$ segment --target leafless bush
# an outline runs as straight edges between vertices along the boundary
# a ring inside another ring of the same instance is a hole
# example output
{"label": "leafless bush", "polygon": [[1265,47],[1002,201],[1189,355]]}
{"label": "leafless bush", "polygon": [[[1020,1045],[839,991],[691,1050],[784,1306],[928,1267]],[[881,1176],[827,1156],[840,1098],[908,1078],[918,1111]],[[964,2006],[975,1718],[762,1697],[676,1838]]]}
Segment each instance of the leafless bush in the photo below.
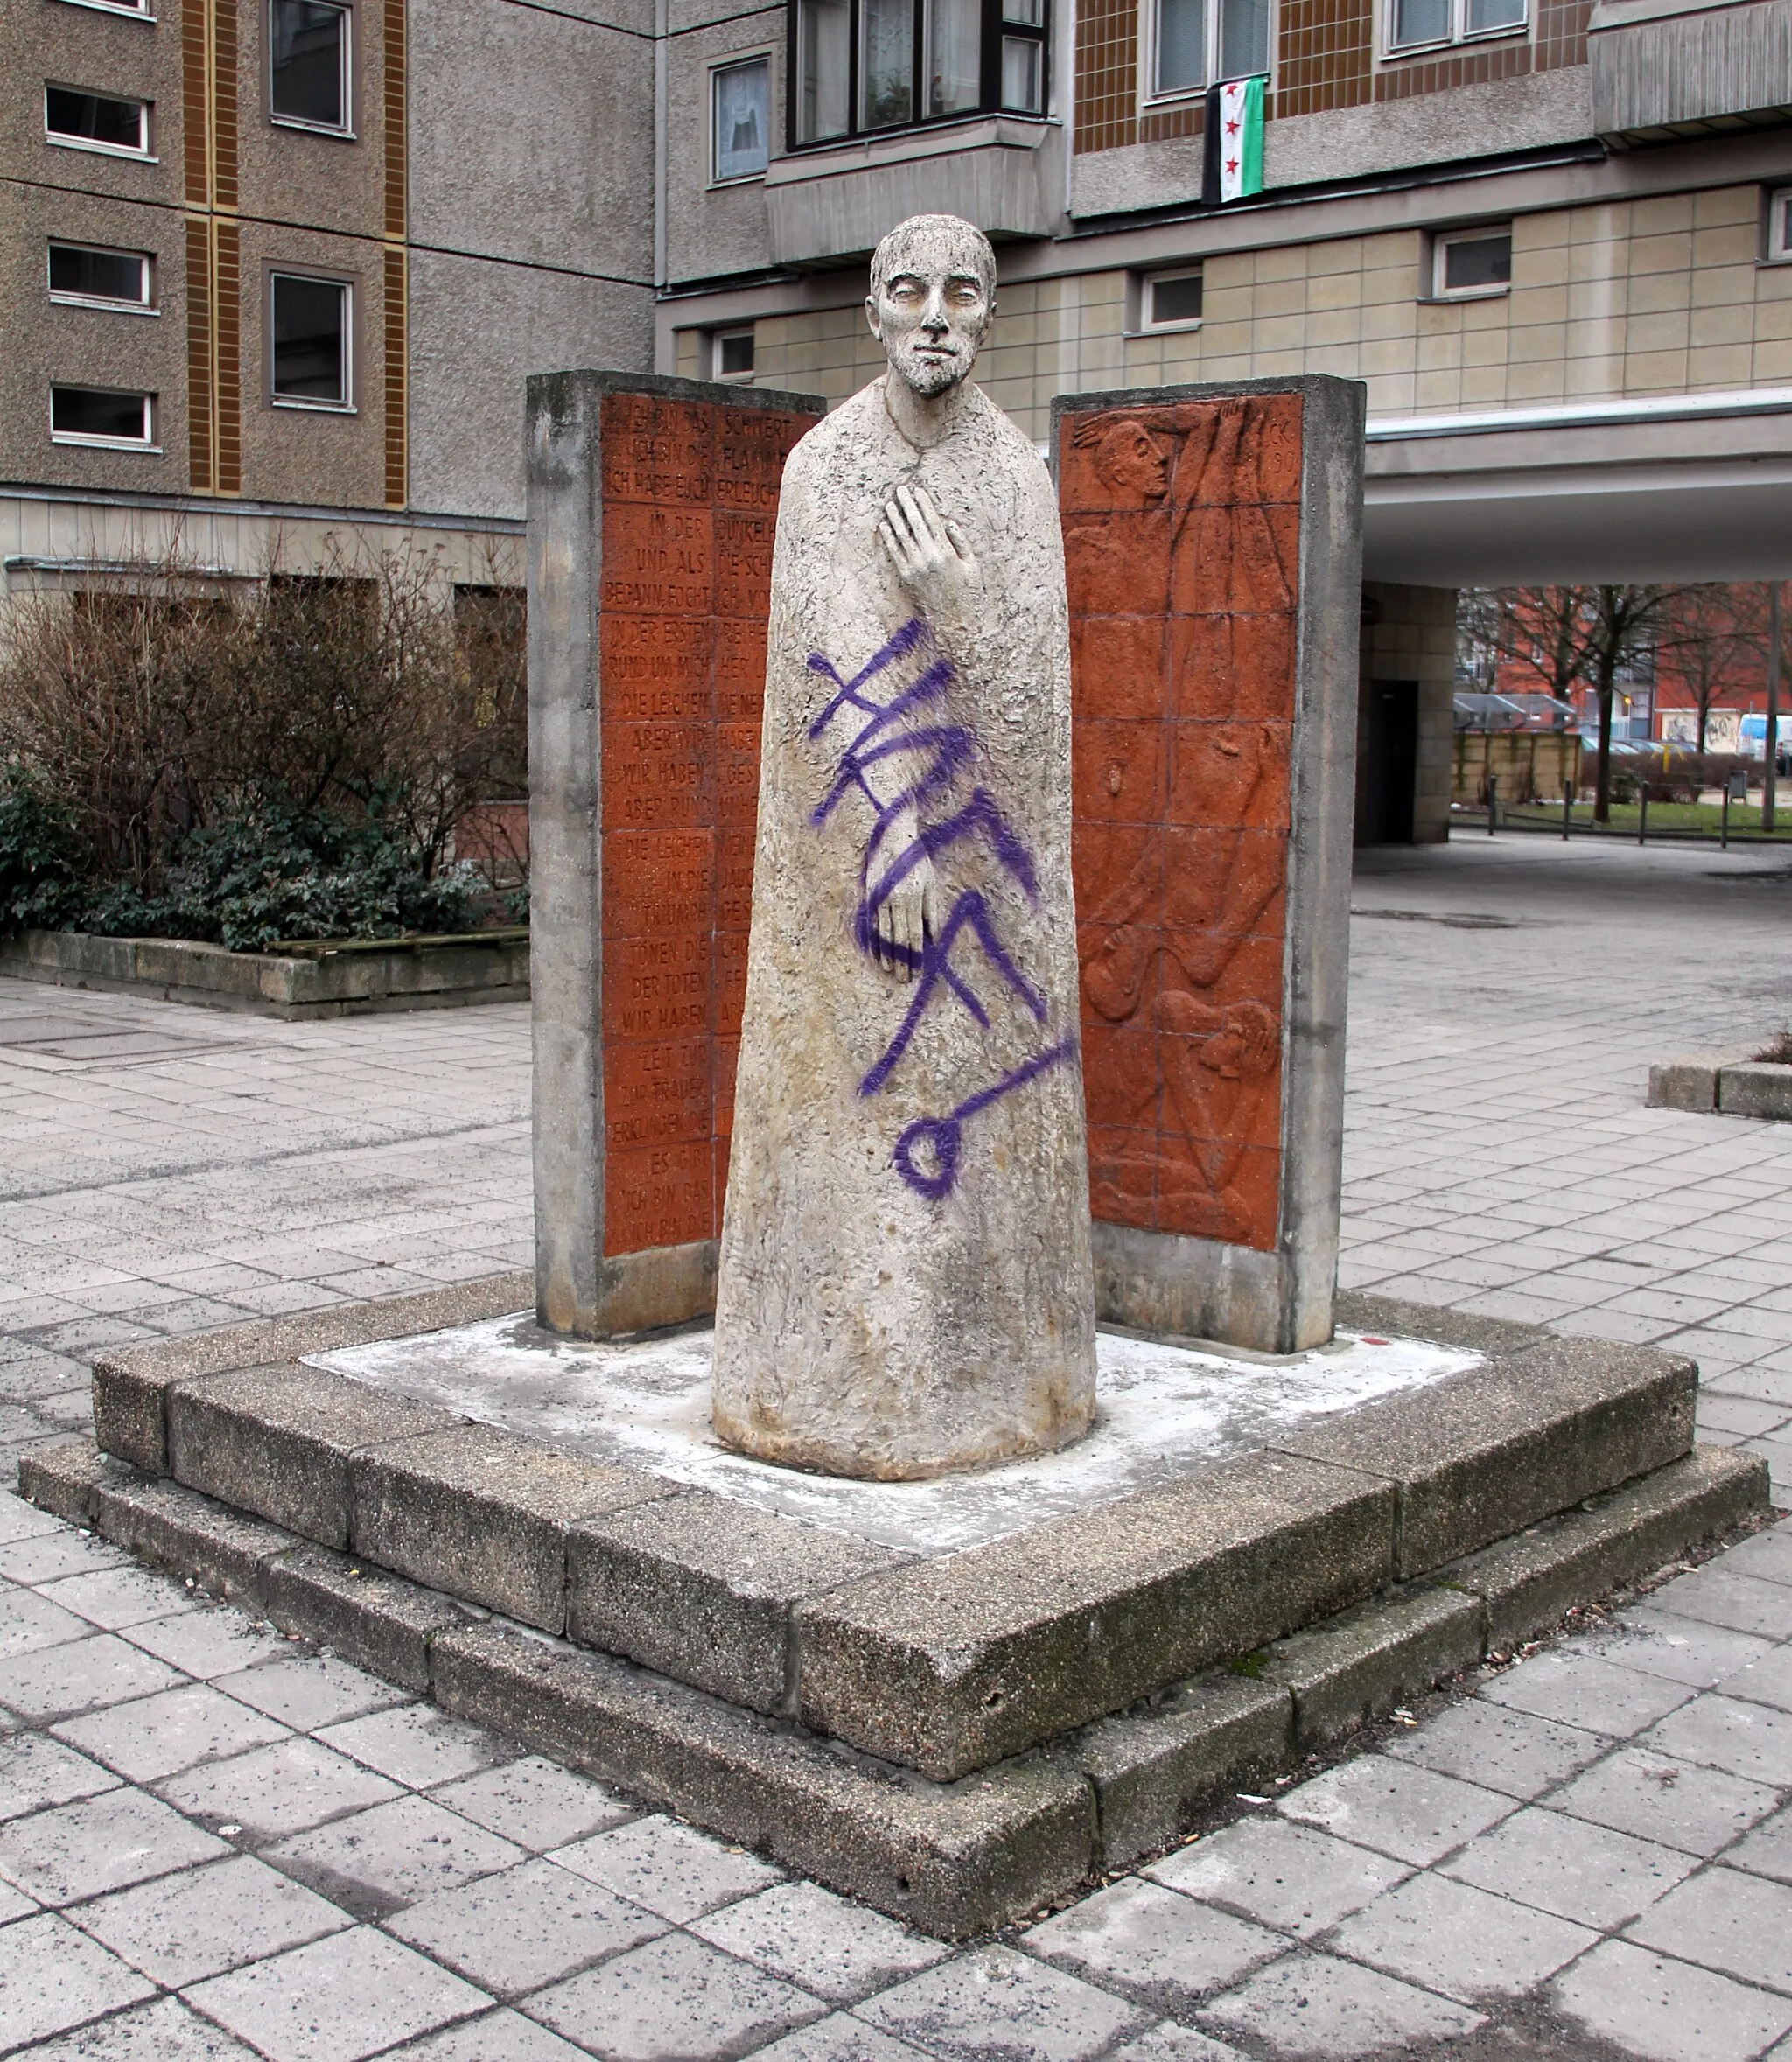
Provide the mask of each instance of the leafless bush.
{"label": "leafless bush", "polygon": [[450,591],[434,558],[410,546],[381,555],[340,552],[317,570],[272,573],[229,594],[178,555],[73,593],[41,593],[16,600],[0,647],[0,757],[38,770],[72,811],[96,877],[155,889],[190,834],[271,805],[357,821],[376,816],[416,850],[426,874],[447,854],[457,821],[482,800],[527,792],[522,595],[496,580]]}

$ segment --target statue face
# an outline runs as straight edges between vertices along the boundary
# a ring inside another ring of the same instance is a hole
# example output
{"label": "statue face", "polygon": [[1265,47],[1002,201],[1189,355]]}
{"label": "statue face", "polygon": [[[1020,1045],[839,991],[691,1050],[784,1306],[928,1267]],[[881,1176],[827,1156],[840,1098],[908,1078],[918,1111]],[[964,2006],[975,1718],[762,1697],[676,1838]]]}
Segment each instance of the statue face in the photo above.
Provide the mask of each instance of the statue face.
{"label": "statue face", "polygon": [[942,395],[969,376],[994,311],[973,251],[961,237],[917,234],[906,241],[898,263],[865,301],[870,328],[884,346],[892,369],[918,394],[926,396]]}

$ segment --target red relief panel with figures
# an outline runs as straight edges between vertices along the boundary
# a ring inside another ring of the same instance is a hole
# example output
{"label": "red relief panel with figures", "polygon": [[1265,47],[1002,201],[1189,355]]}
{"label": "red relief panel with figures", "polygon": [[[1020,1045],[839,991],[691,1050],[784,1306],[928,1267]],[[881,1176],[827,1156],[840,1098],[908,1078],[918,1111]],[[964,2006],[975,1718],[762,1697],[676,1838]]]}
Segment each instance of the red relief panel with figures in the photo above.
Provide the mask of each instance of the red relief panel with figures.
{"label": "red relief panel with figures", "polygon": [[815,418],[774,409],[620,393],[603,400],[603,567],[600,592],[606,1255],[612,1255],[716,1236],[724,1189],[749,920],[772,542],[784,458]]}
{"label": "red relief panel with figures", "polygon": [[1099,1220],[1270,1249],[1278,1234],[1284,954],[1294,687],[1303,398],[1298,394],[1177,402],[1065,415],[1059,459],[1072,634],[1075,876],[1093,1215]]}

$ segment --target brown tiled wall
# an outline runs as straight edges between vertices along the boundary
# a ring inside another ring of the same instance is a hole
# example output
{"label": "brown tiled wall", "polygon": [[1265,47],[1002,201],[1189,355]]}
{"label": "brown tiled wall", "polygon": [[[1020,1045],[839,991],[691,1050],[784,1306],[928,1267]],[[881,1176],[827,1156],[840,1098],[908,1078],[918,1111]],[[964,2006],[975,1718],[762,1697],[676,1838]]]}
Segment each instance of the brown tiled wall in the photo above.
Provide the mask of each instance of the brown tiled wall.
{"label": "brown tiled wall", "polygon": [[1080,151],[1103,150],[1133,143],[1138,140],[1138,0],[1091,0],[1076,24],[1076,98],[1075,148]]}
{"label": "brown tiled wall", "polygon": [[1370,97],[1373,45],[1374,0],[1285,0],[1280,16],[1275,114],[1304,115],[1366,102]]}
{"label": "brown tiled wall", "polygon": [[1533,69],[1531,46],[1528,41],[1516,40],[1477,47],[1449,56],[1412,60],[1382,70],[1375,83],[1375,100],[1380,102],[1527,75]]}

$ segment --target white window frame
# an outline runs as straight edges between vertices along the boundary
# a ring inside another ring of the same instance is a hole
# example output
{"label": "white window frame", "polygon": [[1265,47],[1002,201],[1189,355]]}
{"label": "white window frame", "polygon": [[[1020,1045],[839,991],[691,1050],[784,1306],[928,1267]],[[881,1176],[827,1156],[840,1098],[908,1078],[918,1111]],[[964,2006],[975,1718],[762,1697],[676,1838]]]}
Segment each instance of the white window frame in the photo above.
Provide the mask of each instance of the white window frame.
{"label": "white window frame", "polygon": [[[1221,0],[1208,0],[1205,30],[1204,75],[1200,83],[1158,90],[1156,85],[1161,0],[1143,0],[1142,61],[1139,74],[1141,108],[1152,108],[1187,102],[1203,97],[1212,86],[1220,82]],[[1278,26],[1279,0],[1269,0],[1269,19],[1264,73],[1273,87]]]}
{"label": "white window frame", "polygon": [[[356,396],[356,282],[342,275],[270,262],[267,268],[264,300],[266,398],[273,409],[340,416],[358,414]],[[343,399],[334,400],[279,394],[276,388],[275,289],[279,278],[335,286],[343,295],[342,365]]]}
{"label": "white window frame", "polygon": [[1503,231],[1510,244],[1513,234],[1513,222],[1505,220],[1433,232],[1430,240],[1426,300],[1450,304],[1504,297],[1510,294],[1511,281],[1478,286],[1450,288],[1444,283],[1447,248],[1455,243],[1486,240]]}
{"label": "white window frame", "polygon": [[[708,333],[709,377],[718,383],[750,385],[756,376],[756,322],[745,322],[719,326]],[[724,338],[746,334],[753,340],[755,365],[744,373],[724,373],[721,368],[722,344]]]}
{"label": "white window frame", "polygon": [[142,0],[141,5],[134,0],[65,0],[65,3],[79,6],[114,16],[118,16],[153,24],[158,19],[148,0]]}
{"label": "white window frame", "polygon": [[321,0],[321,3],[333,6],[344,19],[340,56],[340,74],[339,83],[343,116],[341,123],[332,124],[276,112],[274,102],[274,0],[268,0],[262,17],[267,56],[265,90],[269,121],[275,127],[342,140],[357,140],[354,57],[356,36],[353,0]]}
{"label": "white window frame", "polygon": [[1157,286],[1195,277],[1202,278],[1204,306],[1204,262],[1195,261],[1136,275],[1136,304],[1129,330],[1138,335],[1177,334],[1195,332],[1203,326],[1204,316],[1162,320],[1152,319]]}
{"label": "white window frame", "polygon": [[1782,185],[1768,189],[1762,262],[1769,263],[1792,263],[1792,185]]}
{"label": "white window frame", "polygon": [[719,189],[732,188],[764,180],[765,171],[722,176],[718,171],[718,82],[723,73],[752,65],[763,65],[766,80],[766,147],[768,166],[772,153],[774,100],[773,52],[769,45],[760,49],[732,53],[708,66],[707,117],[709,128],[708,168],[710,186]]}
{"label": "white window frame", "polygon": [[1530,35],[1533,19],[1533,0],[1524,0],[1524,13],[1521,21],[1472,30],[1466,25],[1468,0],[1450,0],[1450,31],[1440,37],[1403,43],[1395,41],[1398,0],[1384,0],[1382,21],[1383,60],[1396,60],[1422,52]]}
{"label": "white window frame", "polygon": [[[52,304],[96,311],[157,315],[161,311],[154,305],[154,255],[116,247],[91,245],[61,238],[49,238],[46,246],[46,276],[48,298]],[[57,248],[137,260],[144,284],[143,298],[136,300],[120,299],[109,297],[75,293],[49,286],[51,255]]]}
{"label": "white window frame", "polygon": [[[55,80],[45,80],[43,106],[46,140],[51,146],[82,151],[137,163],[158,163],[153,152],[153,101],[130,94],[104,92],[94,87],[72,85]],[[141,143],[134,148],[68,135],[51,129],[49,122],[48,96],[52,90],[84,94],[137,108]]]}
{"label": "white window frame", "polygon": [[[50,437],[52,444],[77,448],[129,451],[160,455],[161,447],[156,441],[158,397],[154,393],[133,389],[114,389],[76,381],[51,381],[50,417]],[[55,430],[54,422],[54,397],[58,386],[65,386],[70,390],[120,394],[141,401],[145,435],[142,439],[116,437]]]}

